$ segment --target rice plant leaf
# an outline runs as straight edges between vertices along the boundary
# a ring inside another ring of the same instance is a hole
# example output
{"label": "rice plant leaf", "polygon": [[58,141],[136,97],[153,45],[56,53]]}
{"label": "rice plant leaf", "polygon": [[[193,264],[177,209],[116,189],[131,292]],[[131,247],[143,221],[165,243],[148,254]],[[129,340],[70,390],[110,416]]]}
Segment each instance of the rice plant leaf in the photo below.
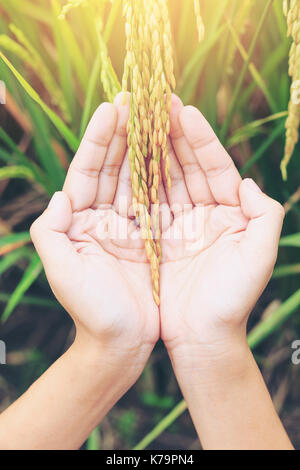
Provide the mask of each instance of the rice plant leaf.
{"label": "rice plant leaf", "polygon": [[106,22],[103,34],[103,38],[106,44],[107,44],[111,36],[113,28],[117,18],[117,16],[122,5],[122,0],[113,0],[109,15]]}
{"label": "rice plant leaf", "polygon": [[2,323],[6,322],[24,295],[38,277],[42,271],[43,267],[40,259],[37,254],[34,254],[30,263],[17,287],[12,294],[1,317]]}
{"label": "rice plant leaf", "polygon": [[58,19],[60,12],[60,6],[58,0],[51,0],[53,16],[53,29],[54,37],[58,60],[58,67],[60,79],[60,87],[62,90],[62,94],[64,98],[64,107],[68,122],[74,124],[76,104],[76,95],[74,85],[74,77],[72,70],[70,55],[67,48],[67,43],[65,39],[65,30],[67,26],[66,22],[61,21]]}
{"label": "rice plant leaf", "polygon": [[[33,296],[25,295],[20,299],[19,304],[20,305],[26,305],[42,307],[47,308],[54,308],[60,310],[64,308],[55,300]],[[4,292],[0,292],[0,302],[2,303],[8,303],[11,296],[11,294]]]}
{"label": "rice plant leaf", "polygon": [[25,97],[25,104],[30,113],[32,122],[33,132],[33,143],[38,158],[41,165],[45,171],[49,185],[53,192],[61,189],[65,179],[65,171],[60,162],[57,155],[54,150],[52,139],[51,125],[42,111],[28,96]]}
{"label": "rice plant leaf", "polygon": [[50,98],[53,104],[59,107],[64,117],[67,118],[65,111],[66,107],[64,96],[54,76],[49,69],[47,65],[40,54],[37,50],[31,43],[24,32],[14,24],[10,24],[10,29],[24,49],[28,56],[27,59],[21,56],[20,58],[25,61],[30,65],[37,75],[47,91]]}
{"label": "rice plant leaf", "polygon": [[24,166],[6,166],[8,167],[0,168],[0,181],[3,180],[17,178],[21,178],[30,180],[34,180],[34,176],[31,170],[28,168]]}
{"label": "rice plant leaf", "polygon": [[[273,50],[270,55],[266,57],[266,61],[260,73],[261,77],[269,82],[272,77],[276,75],[276,71],[280,64],[285,61],[288,55],[288,44],[286,40],[281,42],[277,49]],[[247,103],[256,87],[256,83],[252,82],[242,91],[239,97],[239,109],[243,109],[243,108]],[[277,92],[274,96],[278,99],[280,95],[279,95],[278,91],[285,88],[281,86],[277,86],[276,91]],[[277,107],[283,109],[286,107],[278,101]],[[288,75],[283,76],[286,78],[288,85]],[[286,87],[286,91],[288,91],[288,87]]]}
{"label": "rice plant leaf", "polygon": [[238,103],[240,93],[246,74],[256,46],[258,40],[264,23],[268,13],[272,5],[273,0],[268,0],[266,4],[262,15],[260,19],[255,32],[250,46],[248,54],[247,59],[244,63],[243,67],[236,85],[234,90],[228,114],[225,120],[221,129],[220,136],[221,141],[223,142],[227,136],[228,131],[231,123],[232,118],[235,112],[236,107]]}
{"label": "rice plant leaf", "polygon": [[284,265],[276,267],[273,274],[273,279],[277,279],[290,276],[299,275],[300,273],[300,264],[293,264],[289,265]]}
{"label": "rice plant leaf", "polygon": [[100,440],[101,441],[99,428],[97,427],[91,434],[88,439],[87,442],[87,450],[101,450],[100,444]]}
{"label": "rice plant leaf", "polygon": [[[277,108],[276,104],[264,80],[261,76],[254,63],[250,59],[249,64],[249,70],[254,80],[264,95],[272,111],[276,112]],[[249,61],[249,56],[230,21],[227,18],[227,24],[228,26],[234,41],[244,61]]]}
{"label": "rice plant leaf", "polygon": [[109,56],[107,47],[102,35],[101,29],[99,24],[97,29],[99,49],[101,58],[101,75],[102,85],[107,97],[110,102],[113,102],[115,97],[121,90],[121,86],[118,79]]}
{"label": "rice plant leaf", "polygon": [[22,233],[11,234],[4,236],[0,238],[0,256],[10,252],[14,250],[31,242],[31,240],[29,232],[20,232]]}
{"label": "rice plant leaf", "polygon": [[27,93],[43,110],[47,115],[53,124],[65,140],[73,152],[77,151],[79,144],[77,137],[73,133],[56,114],[56,113],[49,108],[40,97],[38,94],[25,79],[17,70],[4,54],[0,50],[0,57],[10,70]]}
{"label": "rice plant leaf", "polygon": [[215,44],[225,30],[225,25],[222,25],[215,34],[207,39],[204,43],[200,43],[197,47],[194,53],[185,67],[183,71],[182,76],[179,83],[179,92],[182,99],[184,103],[188,103],[191,99],[194,94],[196,88],[198,83],[199,78],[203,65],[201,61],[205,55]]}
{"label": "rice plant leaf", "polygon": [[259,159],[263,157],[265,153],[278,137],[280,135],[284,132],[285,124],[284,122],[280,122],[275,128],[270,135],[261,145],[248,161],[246,163],[241,170],[241,175],[244,176]]}
{"label": "rice plant leaf", "polygon": [[10,52],[14,54],[23,61],[29,64],[30,64],[30,59],[31,59],[30,55],[27,50],[16,41],[11,38],[5,34],[1,34],[0,37],[0,46]]}
{"label": "rice plant leaf", "polygon": [[[88,82],[85,104],[83,110],[80,128],[80,139],[82,138],[92,114],[96,107],[93,100],[98,83],[101,71],[101,53],[99,52],[94,63]],[[113,2],[107,22],[106,22],[103,34],[103,40],[106,45],[110,38],[112,31],[113,26],[116,19],[117,14],[121,4],[121,0],[117,0]],[[121,88],[120,84],[117,85]]]}
{"label": "rice plant leaf", "polygon": [[7,10],[11,7],[21,12],[24,17],[28,17],[48,25],[50,25],[50,19],[46,9],[35,2],[33,9],[32,0],[22,0],[22,3],[18,0],[1,0],[1,5]]}
{"label": "rice plant leaf", "polygon": [[100,52],[96,58],[90,77],[87,90],[86,99],[82,115],[81,123],[80,128],[80,138],[82,138],[87,127],[90,118],[92,114],[95,109],[95,104],[93,100],[95,92],[98,82],[100,74],[101,68],[101,57]]}
{"label": "rice plant leaf", "polygon": [[228,139],[227,144],[227,149],[228,149],[245,141],[254,136],[264,132],[264,125],[271,122],[281,119],[286,118],[288,114],[287,110],[282,112],[277,113],[255,121],[253,121],[246,125],[241,128],[237,129],[232,136]]}
{"label": "rice plant leaf", "polygon": [[29,160],[26,155],[23,154],[18,147],[8,135],[0,125],[0,139],[5,143],[12,153],[6,151],[0,147],[0,158],[7,163],[19,164],[24,167],[28,168],[28,171],[31,172],[34,177],[34,180],[42,186],[49,195],[52,195],[53,191],[52,188],[52,184],[46,176],[44,172],[33,162]]}
{"label": "rice plant leaf", "polygon": [[283,247],[295,247],[300,248],[300,233],[297,233],[295,234],[281,238],[280,242],[280,246]]}
{"label": "rice plant leaf", "polygon": [[10,253],[3,257],[0,261],[0,277],[4,273],[11,267],[17,263],[20,259],[28,258],[31,254],[30,250],[25,247],[22,247]]}

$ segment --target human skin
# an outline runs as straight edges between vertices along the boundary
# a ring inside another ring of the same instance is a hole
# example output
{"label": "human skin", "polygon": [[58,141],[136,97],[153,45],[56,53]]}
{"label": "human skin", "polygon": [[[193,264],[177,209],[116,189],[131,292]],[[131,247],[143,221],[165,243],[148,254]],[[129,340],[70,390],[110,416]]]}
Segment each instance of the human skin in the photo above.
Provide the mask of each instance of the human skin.
{"label": "human skin", "polygon": [[[168,189],[163,181],[160,187],[163,238],[162,242],[163,254],[161,269],[161,305],[159,309],[153,301],[150,271],[140,233],[133,220],[130,204],[132,198],[130,172],[127,157],[126,128],[130,106],[122,104],[122,97],[118,96],[114,104],[103,104],[97,110],[69,170],[63,191],[55,194],[47,209],[31,228],[32,239],[43,263],[48,280],[56,297],[73,319],[76,327],[76,338],[69,350],[18,400],[0,416],[0,449],[78,449],[111,408],[138,379],[160,335],[164,341],[203,447],[209,449],[288,449],[292,446],[273,407],[272,402],[247,343],[246,328],[249,313],[268,282],[274,266],[284,213],[280,204],[264,195],[251,179],[242,181],[232,161],[216,138],[203,116],[193,107],[185,107],[176,96],[172,100],[170,147],[172,189]],[[194,235],[193,246],[185,236],[174,239],[176,225],[183,226],[186,217],[201,220],[200,231]],[[103,238],[108,214],[119,224],[127,222],[126,237],[118,239],[109,233]],[[182,209],[185,204],[190,206],[186,214]]]}
{"label": "human skin", "polygon": [[[43,263],[48,280],[56,297],[70,315],[76,326],[76,339],[70,349],[18,400],[0,416],[0,449],[78,449],[110,409],[138,379],[159,336],[159,311],[153,300],[150,274],[142,240],[133,240],[129,237],[119,241],[101,238],[101,223],[114,204],[119,207],[118,199],[126,194],[129,187],[127,179],[120,170],[127,152],[126,129],[130,105],[123,106],[120,94],[114,104],[104,103],[99,107],[91,121],[79,149],[70,166],[63,191],[54,195],[47,209],[31,228],[32,239]],[[127,219],[127,209],[123,215],[114,210],[115,218]]]}
{"label": "human skin", "polygon": [[[246,328],[249,315],[270,279],[276,260],[284,213],[282,206],[264,194],[252,180],[242,180],[233,162],[200,112],[194,107],[184,107],[180,99],[174,96],[171,117],[170,149],[172,189],[168,189],[166,183],[161,190],[161,198],[164,204],[165,220],[171,221],[164,226],[162,249],[164,256],[161,267],[161,334],[170,356],[179,383],[200,438],[205,449],[292,449],[291,444],[275,411],[269,394],[247,343]],[[190,212],[195,213],[193,218],[203,218],[195,237],[202,242],[194,248],[185,237],[175,240],[171,236],[175,225],[181,226]],[[186,205],[191,207],[188,215],[182,209]],[[176,207],[175,215],[171,210],[172,205]],[[166,217],[169,208],[170,218]]]}

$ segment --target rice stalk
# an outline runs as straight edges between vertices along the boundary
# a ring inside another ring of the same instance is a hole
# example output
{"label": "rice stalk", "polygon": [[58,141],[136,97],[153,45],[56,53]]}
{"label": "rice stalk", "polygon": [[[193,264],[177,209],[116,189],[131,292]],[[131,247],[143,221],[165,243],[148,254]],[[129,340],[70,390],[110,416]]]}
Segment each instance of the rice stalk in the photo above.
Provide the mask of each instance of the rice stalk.
{"label": "rice stalk", "polygon": [[296,145],[299,139],[300,111],[300,104],[299,100],[300,94],[300,0],[285,0],[283,4],[284,13],[287,17],[288,35],[292,37],[293,41],[291,46],[289,58],[289,74],[292,80],[291,89],[291,95],[288,110],[289,114],[286,123],[286,137],[285,152],[283,160],[281,164],[281,168],[283,179],[287,181],[287,167],[292,157]]}
{"label": "rice stalk", "polygon": [[136,215],[140,223],[142,235],[145,241],[146,252],[150,264],[154,299],[159,305],[159,266],[161,255],[159,213],[159,186],[161,182],[161,163],[163,163],[168,186],[171,187],[170,170],[170,164],[168,150],[168,136],[170,132],[169,114],[171,109],[172,92],[175,86],[171,28],[168,9],[167,0],[124,0],[124,7],[126,42],[126,53],[122,86],[124,93],[127,89],[129,78],[131,83],[130,116],[128,127],[128,137],[129,157],[132,177],[133,205]]}
{"label": "rice stalk", "polygon": [[[251,10],[254,4],[253,0],[244,0],[240,5],[237,13],[234,19],[233,24],[234,29],[238,35],[244,35],[246,28],[248,18],[249,20]],[[237,48],[235,41],[229,43],[227,47],[226,60],[227,62],[226,69],[230,75],[233,73],[233,68],[232,66]]]}
{"label": "rice stalk", "polygon": [[108,100],[112,103],[114,100],[117,94],[121,91],[121,87],[118,80],[117,76],[112,65],[111,60],[109,56],[107,46],[103,38],[103,27],[102,20],[99,18],[96,22],[96,27],[98,38],[101,62],[101,80],[103,88]]}
{"label": "rice stalk", "polygon": [[201,13],[200,2],[200,0],[194,0],[194,6],[196,18],[198,34],[199,38],[199,42],[201,42],[203,40],[205,33],[205,29]]}

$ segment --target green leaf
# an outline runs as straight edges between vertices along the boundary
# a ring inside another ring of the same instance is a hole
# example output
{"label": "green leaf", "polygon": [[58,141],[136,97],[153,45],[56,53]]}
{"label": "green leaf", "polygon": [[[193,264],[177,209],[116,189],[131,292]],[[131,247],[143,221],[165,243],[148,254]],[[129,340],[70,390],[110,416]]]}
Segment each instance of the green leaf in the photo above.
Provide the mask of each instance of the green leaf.
{"label": "green leaf", "polygon": [[9,317],[17,306],[20,301],[24,295],[38,277],[42,271],[43,267],[40,259],[37,254],[34,254],[30,263],[28,267],[25,271],[23,276],[20,282],[15,290],[12,294],[2,315],[2,322],[4,323]]}
{"label": "green leaf", "polygon": [[16,69],[13,65],[4,54],[0,50],[0,57],[10,70],[27,93],[43,110],[47,115],[53,124],[68,144],[70,148],[74,153],[78,150],[79,142],[77,138],[72,132],[56,114],[56,113],[49,108],[40,97],[38,94],[25,79]]}
{"label": "green leaf", "polygon": [[21,178],[30,180],[34,180],[34,176],[31,170],[28,168],[24,166],[6,166],[8,167],[0,168],[0,181],[3,180],[17,178]]}
{"label": "green leaf", "polygon": [[[48,308],[52,308],[62,310],[63,308],[57,301],[38,297],[34,296],[24,296],[19,300],[19,305],[27,305],[41,307]],[[0,302],[2,303],[6,303],[10,300],[11,294],[3,292],[0,292]]]}
{"label": "green leaf", "polygon": [[30,161],[28,157],[22,153],[18,147],[8,135],[0,125],[0,140],[2,140],[13,153],[11,155],[6,152],[0,147],[0,157],[8,163],[19,163],[23,166],[27,167],[32,173],[36,182],[41,184],[47,192],[51,195],[53,191],[51,189],[51,182],[49,182],[44,173],[35,163]]}
{"label": "green leaf", "polygon": [[285,122],[280,122],[275,128],[270,135],[261,145],[252,156],[246,163],[241,170],[241,175],[244,176],[258,160],[264,156],[266,152],[278,137],[280,135],[284,132],[285,124]]}
{"label": "green leaf", "polygon": [[4,249],[3,248],[11,245],[20,244],[22,243],[25,244],[29,243],[31,240],[29,232],[20,232],[22,233],[11,234],[4,236],[0,238],[0,248]]}
{"label": "green leaf", "polygon": [[299,275],[300,273],[300,264],[292,264],[290,265],[284,265],[276,267],[274,271],[273,276],[274,279],[286,277],[290,276]]}
{"label": "green leaf", "polygon": [[3,257],[0,261],[0,276],[4,274],[8,269],[14,265],[21,259],[27,258],[31,256],[31,252],[26,248],[22,247],[10,253]]}
{"label": "green leaf", "polygon": [[158,408],[167,410],[174,406],[174,398],[171,396],[161,397],[155,393],[146,391],[142,395],[142,402],[146,405],[152,407],[156,407]]}
{"label": "green leaf", "polygon": [[236,130],[234,134],[228,140],[227,145],[227,149],[239,144],[255,136],[259,133],[264,133],[264,125],[270,122],[285,118],[286,118],[288,114],[287,110],[282,112],[273,114],[273,115],[251,122],[241,128]]}
{"label": "green leaf", "polygon": [[91,434],[88,439],[87,442],[87,450],[101,450],[100,443],[101,441],[99,428],[97,427]]}
{"label": "green leaf", "polygon": [[280,244],[281,247],[295,247],[300,248],[300,233],[297,233],[292,235],[284,237],[281,239]]}
{"label": "green leaf", "polygon": [[227,24],[231,33],[235,43],[244,61],[249,61],[249,70],[254,80],[264,95],[272,111],[275,112],[277,107],[275,102],[264,80],[257,69],[254,63],[249,58],[249,56],[239,38],[237,33],[229,20],[227,20]]}
{"label": "green leaf", "polygon": [[235,112],[236,107],[238,103],[240,92],[251,60],[255,50],[256,45],[264,23],[270,8],[271,8],[273,0],[268,0],[265,6],[264,11],[260,19],[253,37],[246,60],[245,61],[243,67],[236,85],[234,91],[232,99],[230,104],[229,111],[221,129],[220,136],[221,141],[224,141],[227,136],[228,131],[231,123],[232,118]]}
{"label": "green leaf", "polygon": [[95,109],[95,104],[93,101],[100,74],[101,68],[101,56],[99,52],[96,58],[94,64],[90,77],[87,90],[86,99],[82,115],[81,123],[80,128],[80,138],[82,138],[84,134],[88,124],[90,118],[91,118],[92,114]]}

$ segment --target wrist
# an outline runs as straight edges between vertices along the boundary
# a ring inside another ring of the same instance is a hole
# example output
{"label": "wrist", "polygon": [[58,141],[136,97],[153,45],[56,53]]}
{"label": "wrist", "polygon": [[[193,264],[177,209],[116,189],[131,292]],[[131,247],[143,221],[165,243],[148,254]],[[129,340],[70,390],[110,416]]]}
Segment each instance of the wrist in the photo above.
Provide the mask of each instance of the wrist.
{"label": "wrist", "polygon": [[95,376],[99,378],[99,380],[103,380],[103,376],[109,381],[113,381],[123,389],[131,387],[141,374],[152,351],[153,346],[149,344],[143,344],[124,348],[114,342],[106,341],[102,341],[98,338],[93,337],[83,329],[77,329],[76,337],[73,344],[69,350],[74,359],[80,366],[91,370]]}
{"label": "wrist", "polygon": [[199,371],[201,375],[206,377],[209,375],[212,379],[222,373],[237,375],[244,369],[245,365],[251,358],[252,354],[247,341],[246,333],[244,334],[239,331],[233,332],[221,336],[209,339],[193,341],[182,341],[167,350],[174,367],[175,373],[180,374],[195,376],[195,371]]}

